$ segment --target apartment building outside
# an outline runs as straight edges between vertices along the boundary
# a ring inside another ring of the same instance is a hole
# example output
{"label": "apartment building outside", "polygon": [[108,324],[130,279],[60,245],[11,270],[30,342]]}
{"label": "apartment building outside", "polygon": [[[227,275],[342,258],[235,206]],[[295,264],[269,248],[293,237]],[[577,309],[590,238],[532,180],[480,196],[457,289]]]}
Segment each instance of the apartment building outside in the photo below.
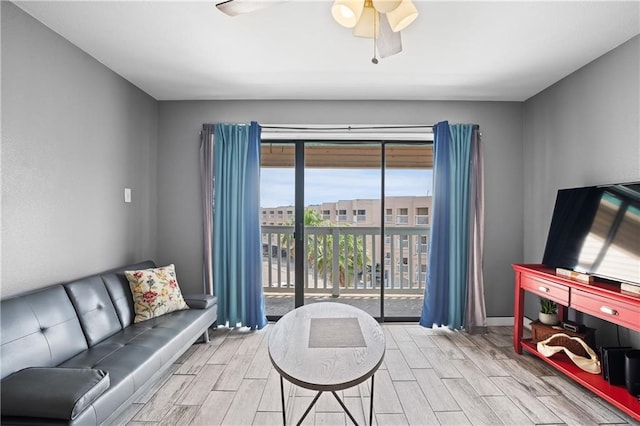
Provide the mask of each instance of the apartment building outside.
{"label": "apartment building outside", "polygon": [[[326,221],[335,225],[377,227],[381,226],[380,199],[355,199],[353,200],[342,200],[334,202],[326,202],[319,205],[310,205],[306,207],[315,211]],[[432,201],[432,196],[391,196],[385,198],[385,207],[384,220],[385,226],[405,226],[410,227],[430,225],[430,217]],[[261,207],[261,225],[280,226],[285,226],[293,224],[294,216],[294,206]]]}
{"label": "apartment building outside", "polygon": [[[377,279],[381,281],[380,262],[380,247],[384,253],[384,280],[388,283],[395,283],[404,288],[422,288],[426,276],[428,261],[428,244],[431,220],[432,196],[390,196],[385,198],[384,215],[381,211],[380,199],[359,199],[324,202],[318,205],[310,205],[305,208],[315,211],[326,222],[325,226],[340,227],[370,228],[369,242],[364,244],[367,257],[371,263],[370,270],[375,264]],[[261,221],[263,226],[293,226],[294,206],[276,206],[261,208]],[[384,244],[381,244],[380,227],[383,220],[385,228]],[[264,240],[263,244],[268,248],[269,242]],[[272,250],[272,254],[278,250]]]}

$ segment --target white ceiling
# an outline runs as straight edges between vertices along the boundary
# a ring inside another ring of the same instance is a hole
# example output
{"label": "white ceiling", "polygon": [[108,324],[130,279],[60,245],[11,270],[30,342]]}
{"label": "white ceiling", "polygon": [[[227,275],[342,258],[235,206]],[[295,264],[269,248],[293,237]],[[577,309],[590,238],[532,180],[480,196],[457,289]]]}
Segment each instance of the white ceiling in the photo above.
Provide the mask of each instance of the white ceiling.
{"label": "white ceiling", "polygon": [[640,1],[434,1],[414,0],[421,16],[402,33],[404,52],[371,64],[373,41],[353,37],[350,31],[334,22],[330,13],[330,1],[293,1],[279,3],[260,11],[232,18],[215,9],[215,1],[148,1],[17,1],[17,5],[55,31],[158,100],[231,99],[389,99],[412,100],[490,100],[523,101],[605,53],[640,33]]}

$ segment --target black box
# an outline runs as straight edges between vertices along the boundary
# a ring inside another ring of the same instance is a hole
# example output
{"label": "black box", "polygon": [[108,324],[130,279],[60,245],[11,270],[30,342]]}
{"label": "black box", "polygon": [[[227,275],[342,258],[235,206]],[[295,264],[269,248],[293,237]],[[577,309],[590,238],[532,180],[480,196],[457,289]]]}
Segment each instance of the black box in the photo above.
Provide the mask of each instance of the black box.
{"label": "black box", "polygon": [[625,366],[626,386],[628,391],[631,395],[638,396],[640,401],[640,350],[633,350],[625,352]]}
{"label": "black box", "polygon": [[625,385],[625,353],[633,348],[626,346],[628,347],[600,347],[601,363],[601,369],[603,377],[606,380],[612,385]]}

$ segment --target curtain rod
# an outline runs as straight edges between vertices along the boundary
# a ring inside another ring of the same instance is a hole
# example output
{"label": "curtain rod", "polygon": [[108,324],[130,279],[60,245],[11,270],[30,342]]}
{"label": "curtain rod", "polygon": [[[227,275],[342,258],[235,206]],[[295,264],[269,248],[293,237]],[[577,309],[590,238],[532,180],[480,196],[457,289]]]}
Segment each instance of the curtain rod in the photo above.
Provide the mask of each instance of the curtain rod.
{"label": "curtain rod", "polygon": [[315,140],[351,141],[376,140],[382,139],[397,141],[433,141],[433,126],[427,125],[337,125],[302,125],[280,124],[261,124],[262,133],[261,134],[262,140],[288,140],[305,139],[310,141]]}
{"label": "curtain rod", "polygon": [[433,129],[434,126],[430,125],[349,125],[341,126],[331,125],[323,126],[325,125],[309,126],[279,125],[260,124],[262,129],[285,130],[295,130],[302,131],[306,130],[315,131],[341,131],[364,130],[390,130],[413,129]]}

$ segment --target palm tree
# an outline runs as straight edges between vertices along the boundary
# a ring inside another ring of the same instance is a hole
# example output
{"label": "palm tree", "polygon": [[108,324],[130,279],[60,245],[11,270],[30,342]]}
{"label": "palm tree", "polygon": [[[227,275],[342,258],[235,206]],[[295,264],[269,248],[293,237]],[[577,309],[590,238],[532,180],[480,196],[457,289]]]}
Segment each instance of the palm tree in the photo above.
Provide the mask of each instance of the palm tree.
{"label": "palm tree", "polygon": [[[344,287],[346,282],[353,282],[357,270],[362,270],[369,260],[363,248],[363,241],[352,234],[346,235],[339,232],[338,239],[338,262],[340,287]],[[326,272],[333,283],[333,235],[316,234],[307,236],[307,257],[308,263],[317,269],[318,273],[324,275]],[[304,227],[317,227],[321,226],[336,227],[337,225],[323,219],[317,211],[305,207],[304,214]],[[295,248],[292,241],[284,234],[281,238],[281,242],[295,257]],[[291,225],[296,221],[292,218]],[[314,240],[317,240],[317,245],[314,245]]]}
{"label": "palm tree", "polygon": [[[369,259],[364,251],[362,240],[357,238],[352,234],[346,235],[342,233],[338,235],[338,257],[339,279],[340,287],[344,287],[346,282],[353,282],[357,271],[362,271],[364,265],[368,263]],[[327,272],[333,283],[333,235],[317,235],[318,242],[317,255],[314,259],[314,253],[310,245],[308,249],[308,255],[309,263],[316,266],[320,274]],[[312,240],[307,243],[312,245]],[[326,245],[323,243],[326,238]]]}
{"label": "palm tree", "polygon": [[[309,208],[305,208],[304,213],[304,227],[316,227],[325,225],[330,226],[329,221],[325,222],[317,211]],[[283,234],[280,239],[281,241],[281,245],[286,248],[291,258],[295,258],[295,242],[289,234]],[[288,226],[295,226],[295,215],[285,224]],[[307,242],[308,246],[308,251],[309,253],[309,248],[312,243],[311,237],[309,237]]]}

